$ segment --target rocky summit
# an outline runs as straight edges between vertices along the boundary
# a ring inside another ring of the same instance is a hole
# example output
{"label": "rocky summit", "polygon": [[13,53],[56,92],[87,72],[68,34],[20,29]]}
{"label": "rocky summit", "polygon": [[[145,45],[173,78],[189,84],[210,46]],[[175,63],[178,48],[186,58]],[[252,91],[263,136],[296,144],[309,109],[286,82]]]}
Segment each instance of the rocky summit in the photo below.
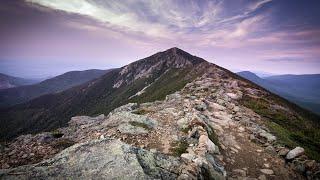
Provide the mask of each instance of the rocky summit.
{"label": "rocky summit", "polygon": [[[87,116],[75,116],[69,120],[67,126],[61,127],[51,131],[34,134],[21,135],[14,139],[6,142],[1,146],[0,159],[0,179],[161,179],[316,179],[320,179],[319,148],[319,121],[313,120],[318,117],[244,79],[222,68],[204,61],[186,61],[185,59],[198,59],[192,56],[186,56],[182,50],[175,48],[167,52],[166,56],[156,54],[154,60],[162,63],[161,68],[173,66],[178,69],[199,63],[201,68],[205,67],[205,71],[192,78],[179,89],[166,95],[164,99],[158,99],[147,102],[131,101],[114,109],[108,113],[93,117]],[[149,76],[154,69],[161,67],[147,60],[123,67],[118,73],[124,75],[117,78],[111,86],[116,89],[122,86],[137,82],[142,77]],[[152,86],[146,84],[127,98],[132,99],[144,96]],[[151,84],[156,84],[159,79],[155,79]],[[122,79],[127,76],[131,78]],[[173,60],[178,57],[178,61]]]}

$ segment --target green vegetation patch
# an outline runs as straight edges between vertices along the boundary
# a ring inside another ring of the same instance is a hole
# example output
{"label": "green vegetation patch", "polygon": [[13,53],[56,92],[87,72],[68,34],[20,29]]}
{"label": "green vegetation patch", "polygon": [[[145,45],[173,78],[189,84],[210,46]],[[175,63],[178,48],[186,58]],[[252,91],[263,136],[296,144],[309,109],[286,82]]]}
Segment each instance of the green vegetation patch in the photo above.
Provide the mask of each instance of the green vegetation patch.
{"label": "green vegetation patch", "polygon": [[151,128],[147,125],[147,124],[139,122],[134,121],[130,121],[129,124],[133,126],[140,127],[141,127],[148,130],[153,129]]}
{"label": "green vegetation patch", "polygon": [[218,137],[215,133],[213,128],[209,125],[208,124],[207,130],[208,136],[211,141],[217,146],[220,148],[218,149],[221,149]]}
{"label": "green vegetation patch", "polygon": [[299,146],[303,147],[310,158],[320,161],[320,139],[319,122],[314,121],[314,119],[310,119],[311,116],[306,114],[305,112],[301,113],[294,108],[294,111],[282,109],[279,108],[275,109],[272,105],[273,101],[277,104],[283,105],[286,104],[278,99],[269,97],[253,98],[248,96],[244,96],[242,100],[242,104],[247,107],[251,109],[261,116],[266,119],[265,123],[272,133],[278,137],[278,142],[290,148],[295,148],[293,147]]}
{"label": "green vegetation patch", "polygon": [[154,112],[154,111],[146,109],[139,109],[134,111],[131,113],[139,115],[143,115]]}
{"label": "green vegetation patch", "polygon": [[188,147],[188,144],[186,140],[180,140],[182,141],[177,141],[171,144],[173,146],[170,149],[170,150],[174,156],[179,157],[181,156],[181,154],[185,153]]}
{"label": "green vegetation patch", "polygon": [[158,79],[154,82],[153,82],[151,86],[146,89],[144,93],[131,99],[131,102],[143,103],[146,102],[152,102],[158,100],[164,100],[166,96],[166,95],[171,94],[181,89],[188,83],[195,79],[197,77],[197,73],[190,73],[192,69],[190,68],[185,68],[183,69],[171,69],[164,74]]}
{"label": "green vegetation patch", "polygon": [[55,138],[61,138],[64,134],[57,130],[55,130],[51,132],[51,135]]}
{"label": "green vegetation patch", "polygon": [[69,139],[65,139],[63,138],[58,140],[54,143],[53,143],[52,147],[56,148],[57,149],[61,149],[61,150],[69,147],[75,144],[75,142]]}
{"label": "green vegetation patch", "polygon": [[188,131],[192,129],[188,126],[179,130],[183,131],[182,132],[187,133],[190,132]]}

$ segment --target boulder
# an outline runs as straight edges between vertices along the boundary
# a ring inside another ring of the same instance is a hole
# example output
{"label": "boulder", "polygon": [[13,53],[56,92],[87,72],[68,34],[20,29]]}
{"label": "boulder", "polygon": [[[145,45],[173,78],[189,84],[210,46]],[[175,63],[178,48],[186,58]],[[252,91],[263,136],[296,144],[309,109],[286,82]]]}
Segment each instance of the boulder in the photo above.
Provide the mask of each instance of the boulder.
{"label": "boulder", "polygon": [[157,121],[156,121],[153,119],[146,117],[148,116],[142,115],[134,114],[130,112],[122,111],[123,112],[110,113],[108,117],[103,123],[102,125],[104,126],[111,127],[117,127],[122,124],[126,124],[131,123],[132,126],[132,122],[136,123],[137,124],[144,124],[149,128],[155,128],[157,125]]}
{"label": "boulder", "polygon": [[304,154],[304,148],[300,147],[297,147],[293,149],[294,150],[289,151],[287,155],[286,154],[286,159],[289,160],[293,159],[303,154]]}
{"label": "boulder", "polygon": [[270,169],[260,169],[260,171],[264,174],[270,175],[274,174],[274,171]]}
{"label": "boulder", "polygon": [[188,127],[188,119],[184,118],[182,118],[178,120],[177,123],[180,129],[184,129]]}
{"label": "boulder", "polygon": [[208,138],[209,137],[205,135],[201,135],[199,139],[199,147],[204,146],[206,148],[207,152],[214,154],[219,154],[219,150],[218,146],[217,146]]}
{"label": "boulder", "polygon": [[258,180],[267,180],[266,176],[264,175],[260,175],[258,178]]}
{"label": "boulder", "polygon": [[226,95],[232,99],[235,99],[236,100],[240,98],[237,94],[231,93],[226,93]]}
{"label": "boulder", "polygon": [[226,109],[225,107],[220,105],[216,103],[210,103],[209,105],[209,109],[213,111],[222,111]]}
{"label": "boulder", "polygon": [[259,135],[260,138],[264,138],[266,141],[270,143],[275,141],[276,139],[277,138],[273,135],[269,133],[264,130],[261,129],[258,135]]}
{"label": "boulder", "polygon": [[284,148],[282,148],[278,151],[278,155],[281,156],[286,156],[288,154],[289,150],[290,149]]}
{"label": "boulder", "polygon": [[124,124],[119,125],[118,130],[122,133],[127,134],[131,134],[135,135],[140,134],[145,134],[149,132],[148,129],[144,128],[145,127],[135,126],[128,123],[124,123]]}
{"label": "boulder", "polygon": [[195,108],[196,110],[200,111],[204,111],[208,108],[207,107],[205,103],[201,103],[195,106]]}
{"label": "boulder", "polygon": [[270,145],[268,146],[267,146],[265,150],[267,150],[265,151],[271,154],[276,155],[276,151],[274,147]]}
{"label": "boulder", "polygon": [[232,169],[232,174],[237,176],[244,177],[246,176],[246,171],[241,169],[234,169],[233,171]]}
{"label": "boulder", "polygon": [[165,156],[166,155],[152,153],[145,150],[133,147],[118,140],[110,139],[105,139],[101,140],[96,140],[78,144],[66,149],[51,159],[43,161],[37,164],[22,166],[11,169],[4,169],[0,170],[0,175],[1,179],[158,179],[162,178],[167,179],[176,179],[178,174],[177,169],[179,162],[177,158]]}
{"label": "boulder", "polygon": [[182,155],[180,156],[182,160],[183,160],[187,163],[193,161],[191,160],[195,159],[195,155],[188,153],[182,153],[184,154],[180,154]]}

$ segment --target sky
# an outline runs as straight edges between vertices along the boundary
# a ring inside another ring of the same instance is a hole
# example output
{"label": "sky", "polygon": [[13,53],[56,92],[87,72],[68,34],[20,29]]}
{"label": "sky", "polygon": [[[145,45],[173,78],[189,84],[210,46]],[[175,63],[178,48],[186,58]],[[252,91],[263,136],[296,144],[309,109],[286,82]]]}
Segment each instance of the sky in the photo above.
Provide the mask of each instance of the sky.
{"label": "sky", "polygon": [[161,51],[174,47],[178,47],[190,53],[233,71],[247,70],[275,74],[307,74],[320,73],[320,0],[168,0],[25,0],[0,0],[0,72],[16,76],[28,78],[42,78],[54,76],[71,70],[98,69],[105,69],[119,67]]}

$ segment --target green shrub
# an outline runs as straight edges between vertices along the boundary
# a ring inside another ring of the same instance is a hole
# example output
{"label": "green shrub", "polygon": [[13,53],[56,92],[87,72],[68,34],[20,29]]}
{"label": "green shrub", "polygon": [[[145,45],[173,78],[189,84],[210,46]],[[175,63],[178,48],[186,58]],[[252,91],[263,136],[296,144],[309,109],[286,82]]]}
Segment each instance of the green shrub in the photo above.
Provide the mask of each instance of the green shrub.
{"label": "green shrub", "polygon": [[145,109],[139,109],[132,112],[134,114],[143,115],[154,112],[154,111],[149,110]]}
{"label": "green shrub", "polygon": [[221,149],[218,137],[215,133],[213,128],[209,125],[208,124],[208,128],[207,131],[209,139],[217,146]]}
{"label": "green shrub", "polygon": [[60,139],[53,143],[52,146],[53,147],[57,149],[64,149],[69,147],[75,144],[75,142],[69,139],[61,138],[63,139]]}
{"label": "green shrub", "polygon": [[177,141],[173,143],[172,142],[172,147],[170,149],[173,155],[179,157],[181,156],[181,154],[185,153],[188,147],[188,145],[187,141],[183,140],[179,141]]}
{"label": "green shrub", "polygon": [[55,138],[61,138],[64,134],[57,130],[55,130],[51,132],[52,136]]}
{"label": "green shrub", "polygon": [[129,124],[133,126],[141,127],[145,129],[150,130],[151,129],[147,124],[139,122],[134,121],[130,121]]}

